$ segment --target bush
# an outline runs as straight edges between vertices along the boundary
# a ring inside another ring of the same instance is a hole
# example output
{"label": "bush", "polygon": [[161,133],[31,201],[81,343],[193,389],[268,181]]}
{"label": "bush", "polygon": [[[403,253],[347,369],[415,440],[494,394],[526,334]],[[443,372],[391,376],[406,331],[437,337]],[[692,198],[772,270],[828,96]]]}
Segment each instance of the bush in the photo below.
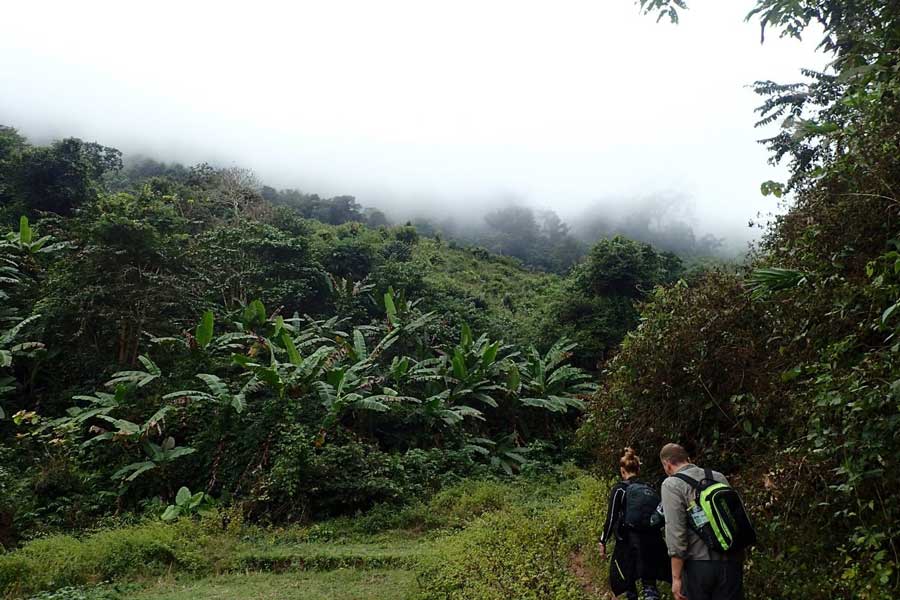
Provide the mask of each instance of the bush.
{"label": "bush", "polygon": [[153,522],[119,529],[99,531],[80,539],[64,535],[51,536],[30,542],[15,552],[0,556],[0,590],[8,597],[68,586],[75,586],[140,575],[152,575],[162,573],[172,568],[194,572],[207,572],[220,565],[232,544],[226,537],[211,534],[199,524],[189,521],[180,521],[172,525]]}
{"label": "bush", "polygon": [[[418,575],[425,600],[505,600],[510,598],[525,599],[581,600],[589,597],[571,572],[570,565],[575,553],[592,546],[601,527],[609,486],[595,479],[582,476],[573,482],[553,485],[558,489],[569,489],[569,495],[553,500],[546,498],[536,506],[526,503],[519,489],[519,505],[499,511],[486,512],[462,531],[442,540],[433,555],[424,558]],[[462,513],[507,503],[514,496],[508,486],[472,483],[469,491],[477,491],[481,501],[471,503],[465,499],[466,485],[449,491],[441,499],[435,498],[435,504],[452,506],[450,513]],[[545,492],[539,487],[524,495],[541,497]]]}

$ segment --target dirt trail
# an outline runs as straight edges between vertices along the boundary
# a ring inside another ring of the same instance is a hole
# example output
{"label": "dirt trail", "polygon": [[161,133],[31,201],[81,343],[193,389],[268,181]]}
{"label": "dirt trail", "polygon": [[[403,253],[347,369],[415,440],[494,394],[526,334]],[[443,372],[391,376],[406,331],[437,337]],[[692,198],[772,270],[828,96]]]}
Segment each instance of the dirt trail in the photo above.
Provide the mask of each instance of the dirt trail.
{"label": "dirt trail", "polygon": [[582,589],[589,597],[606,600],[614,600],[614,596],[602,586],[597,584],[597,580],[591,569],[587,564],[587,560],[584,552],[578,551],[569,555],[569,571],[578,582]]}

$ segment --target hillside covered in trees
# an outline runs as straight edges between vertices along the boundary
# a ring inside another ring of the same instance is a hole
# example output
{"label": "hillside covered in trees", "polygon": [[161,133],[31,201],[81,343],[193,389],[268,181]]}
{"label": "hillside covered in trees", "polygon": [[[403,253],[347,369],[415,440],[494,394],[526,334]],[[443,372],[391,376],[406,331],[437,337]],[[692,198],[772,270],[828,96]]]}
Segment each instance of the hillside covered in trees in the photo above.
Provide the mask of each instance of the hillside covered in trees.
{"label": "hillside covered in trees", "polygon": [[201,165],[188,169],[123,169],[118,150],[72,138],[33,147],[11,127],[2,129],[6,291],[5,367],[4,426],[12,439],[4,538],[9,544],[40,531],[84,525],[105,514],[138,508],[154,498],[170,502],[180,486],[240,501],[265,521],[319,517],[407,499],[438,488],[442,481],[484,469],[514,473],[527,463],[564,457],[576,418],[593,386],[590,373],[637,320],[638,290],[676,279],[682,268],[678,258],[621,238],[600,242],[585,262],[565,277],[525,269],[516,260],[422,236],[412,227],[367,224],[351,198],[277,197],[270,201],[246,171]]}
{"label": "hillside covered in trees", "polygon": [[[900,183],[900,8],[888,1],[758,0],[750,16],[767,36],[797,36],[822,28],[821,50],[834,59],[827,72],[805,71],[802,83],[757,82],[760,126],[782,125],[765,143],[790,178],[761,184],[764,195],[792,200],[740,267],[684,266],[715,249],[718,241],[681,230],[670,244],[649,245],[640,232],[662,235],[650,218],[584,221],[574,233],[554,214],[511,205],[487,216],[483,230],[449,231],[427,221],[394,225],[385,214],[346,195],[331,198],[265,186],[245,169],[125,159],[115,148],[71,137],[34,145],[10,124],[0,127],[0,455],[0,593],[11,598],[373,597],[407,599],[597,598],[605,594],[605,568],[595,549],[619,455],[629,445],[645,457],[646,478],[662,476],[655,457],[663,443],[680,441],[698,462],[724,471],[743,495],[761,538],[746,560],[747,598],[895,598],[899,590],[900,432],[900,248],[896,188]],[[676,23],[686,4],[678,0],[641,0],[642,10]]]}

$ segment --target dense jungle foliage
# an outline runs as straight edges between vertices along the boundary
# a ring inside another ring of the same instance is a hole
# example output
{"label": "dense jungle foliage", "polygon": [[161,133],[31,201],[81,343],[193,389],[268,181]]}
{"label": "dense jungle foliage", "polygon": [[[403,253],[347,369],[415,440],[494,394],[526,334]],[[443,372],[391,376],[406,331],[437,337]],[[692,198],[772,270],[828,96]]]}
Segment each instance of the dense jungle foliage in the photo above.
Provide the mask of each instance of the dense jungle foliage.
{"label": "dense jungle foliage", "polygon": [[0,539],[6,547],[45,531],[85,527],[106,516],[151,511],[173,516],[213,503],[240,505],[244,517],[264,522],[303,521],[426,496],[451,481],[467,475],[541,470],[567,457],[577,417],[595,386],[589,371],[637,320],[636,304],[644,290],[675,278],[682,268],[677,257],[619,237],[597,243],[587,260],[565,278],[525,268],[516,260],[422,236],[413,227],[378,225],[347,197],[325,199],[261,187],[247,171],[198,165],[189,169],[144,161],[125,168],[118,150],[70,138],[44,146],[31,145],[11,127],[2,128],[2,220],[10,232],[3,238],[2,427],[4,431]]}
{"label": "dense jungle foliage", "polygon": [[[689,445],[699,462],[718,465],[732,474],[752,500],[764,539],[751,564],[749,590],[763,598],[895,598],[900,588],[898,551],[900,478],[900,368],[897,339],[900,262],[896,187],[900,184],[900,77],[900,6],[892,2],[802,1],[761,0],[748,18],[759,18],[763,32],[798,37],[812,24],[825,30],[820,47],[834,58],[829,73],[805,72],[806,82],[788,85],[757,81],[754,88],[766,99],[759,111],[761,125],[781,121],[781,132],[765,141],[775,162],[786,161],[791,171],[787,183],[765,182],[761,191],[778,196],[791,190],[794,199],[788,211],[775,219],[744,274],[711,272],[691,282],[657,289],[642,310],[640,326],[626,337],[618,355],[608,364],[581,435],[582,443],[608,464],[619,447],[632,443],[650,454],[664,442],[675,438]],[[676,20],[682,1],[648,0],[641,5]]]}
{"label": "dense jungle foliage", "polygon": [[[495,236],[495,251],[553,258],[545,266],[452,241],[425,226],[397,226],[348,197],[327,198],[264,187],[242,170],[141,162],[125,167],[117,150],[71,138],[33,146],[10,127],[0,129],[0,216],[9,233],[2,241],[2,463],[0,467],[0,543],[21,549],[0,557],[0,580],[13,595],[174,568],[200,573],[313,562],[308,554],[230,554],[243,527],[303,523],[303,544],[343,537],[342,553],[365,536],[390,531],[438,537],[414,538],[421,593],[430,598],[586,598],[594,592],[583,576],[599,580],[592,552],[607,484],[559,464],[575,460],[607,477],[624,445],[635,446],[651,471],[658,448],[668,440],[684,443],[699,463],[724,471],[745,496],[762,539],[746,563],[748,598],[895,598],[900,590],[900,507],[900,341],[900,222],[895,188],[900,184],[900,5],[882,0],[758,0],[748,18],[760,21],[763,36],[822,32],[821,50],[834,58],[827,72],[805,71],[803,83],[758,82],[760,125],[782,124],[764,144],[790,169],[788,181],[762,183],[763,194],[792,198],[742,268],[685,272],[679,258],[620,236],[599,240],[584,256],[536,250],[510,233]],[[683,0],[640,0],[644,11],[677,21]],[[510,212],[495,223],[517,222],[549,241],[554,227]],[[352,560],[408,567],[408,553],[387,558],[353,555]],[[541,482],[522,491],[496,481],[517,473]],[[52,533],[122,523],[78,539]],[[331,548],[314,559],[342,566],[346,556]],[[364,512],[354,520],[319,521]]]}

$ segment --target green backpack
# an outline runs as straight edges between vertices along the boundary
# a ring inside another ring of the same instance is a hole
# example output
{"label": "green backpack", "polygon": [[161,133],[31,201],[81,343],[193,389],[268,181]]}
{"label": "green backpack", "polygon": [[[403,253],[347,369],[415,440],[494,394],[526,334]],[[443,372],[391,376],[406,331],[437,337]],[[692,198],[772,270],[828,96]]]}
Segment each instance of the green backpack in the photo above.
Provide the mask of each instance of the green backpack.
{"label": "green backpack", "polygon": [[704,469],[704,477],[698,481],[680,472],[674,476],[689,484],[695,491],[695,499],[688,508],[688,524],[704,542],[710,550],[720,553],[734,553],[756,544],[756,533],[742,503],[737,491],[728,485],[714,480],[711,469]]}

